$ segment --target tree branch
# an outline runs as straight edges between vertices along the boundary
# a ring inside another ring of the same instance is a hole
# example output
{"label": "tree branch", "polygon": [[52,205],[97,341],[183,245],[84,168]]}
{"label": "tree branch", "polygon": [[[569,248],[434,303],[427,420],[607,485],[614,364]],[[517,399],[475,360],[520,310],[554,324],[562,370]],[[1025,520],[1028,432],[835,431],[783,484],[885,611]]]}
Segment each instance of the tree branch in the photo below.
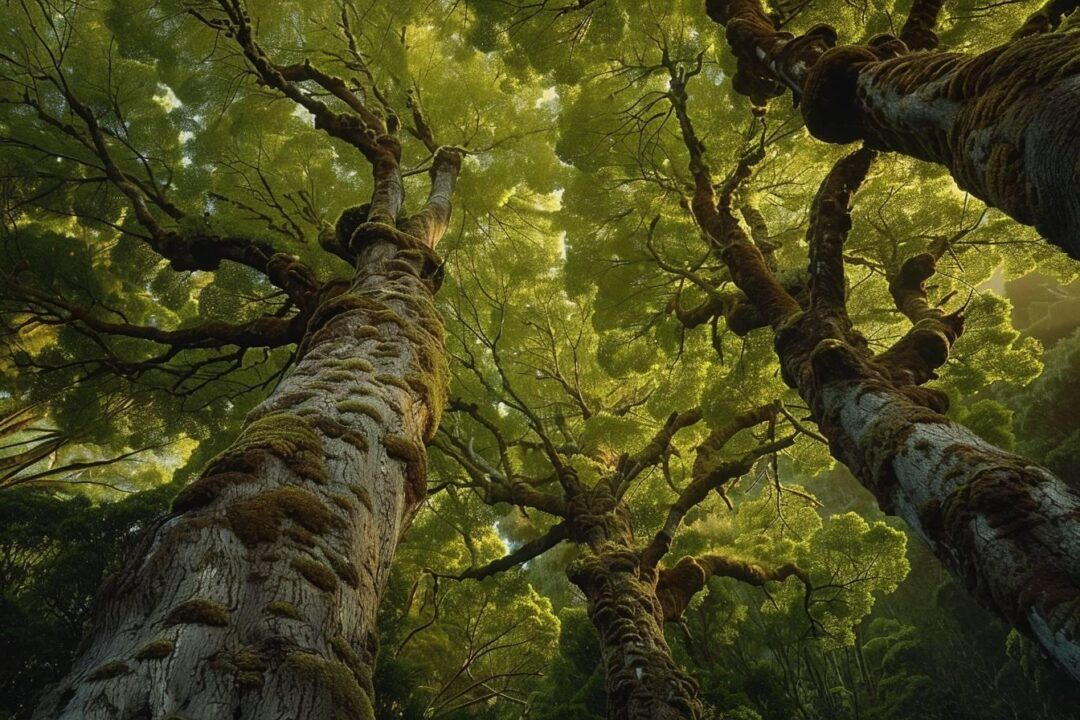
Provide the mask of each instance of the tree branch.
{"label": "tree branch", "polygon": [[897,307],[912,323],[912,328],[890,348],[876,357],[875,362],[887,369],[895,381],[902,385],[920,385],[937,377],[936,370],[947,361],[952,345],[964,330],[964,307],[950,314],[929,303],[925,281],[932,277],[937,266],[933,255],[925,253],[907,259],[898,274],[890,280],[889,288]]}
{"label": "tree branch", "polygon": [[570,529],[568,523],[559,523],[548,530],[544,535],[531,541],[525,543],[512,552],[483,566],[469,569],[458,575],[437,574],[437,577],[458,580],[471,579],[480,580],[518,566],[541,555],[569,537]]}
{"label": "tree branch", "polygon": [[772,327],[778,328],[791,316],[803,309],[775,278],[759,248],[748,238],[731,211],[731,196],[735,188],[749,177],[752,167],[765,155],[761,144],[755,146],[741,158],[734,173],[725,185],[718,204],[715,195],[710,171],[704,159],[705,146],[696,135],[688,110],[685,76],[672,69],[668,97],[679,121],[682,136],[690,157],[689,169],[696,183],[691,206],[696,221],[727,264],[736,285],[750,300]]}
{"label": "tree branch", "polygon": [[656,594],[662,608],[665,621],[676,621],[680,619],[695,594],[704,588],[711,577],[729,577],[760,588],[768,582],[782,582],[793,575],[805,586],[804,607],[808,614],[813,587],[809,574],[798,566],[790,563],[776,568],[768,568],[759,564],[717,554],[708,554],[697,557],[684,557],[672,568],[660,570],[656,590]]}
{"label": "tree branch", "polygon": [[906,20],[900,32],[899,38],[912,50],[934,50],[938,44],[938,37],[934,31],[941,10],[946,0],[914,0]]}
{"label": "tree branch", "polygon": [[723,426],[714,430],[698,447],[690,482],[669,509],[667,517],[663,526],[641,553],[641,566],[646,569],[655,568],[667,551],[685,515],[694,507],[706,499],[710,491],[718,490],[731,479],[745,474],[751,470],[758,458],[788,447],[794,443],[797,433],[773,442],[762,444],[733,461],[724,461],[720,456],[725,445],[738,433],[762,422],[772,421],[780,411],[778,403],[770,403],[740,414]]}
{"label": "tree branch", "polygon": [[1065,18],[1080,8],[1080,0],[1048,0],[1040,9],[1033,13],[1013,35],[1011,40],[1016,40],[1033,35],[1051,32],[1057,29]]}
{"label": "tree branch", "polygon": [[836,162],[822,183],[813,201],[807,238],[809,247],[810,310],[846,316],[846,286],[843,249],[851,224],[851,200],[865,178],[876,153],[866,148],[861,148]]}

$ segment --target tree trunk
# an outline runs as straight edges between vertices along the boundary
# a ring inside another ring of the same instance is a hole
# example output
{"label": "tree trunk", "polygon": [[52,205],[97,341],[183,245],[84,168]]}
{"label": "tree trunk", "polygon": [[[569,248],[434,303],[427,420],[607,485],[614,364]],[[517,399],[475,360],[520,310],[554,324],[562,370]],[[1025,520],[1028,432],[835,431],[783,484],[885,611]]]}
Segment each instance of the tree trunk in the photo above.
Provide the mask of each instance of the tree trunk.
{"label": "tree trunk", "polygon": [[375,652],[375,616],[399,538],[408,526],[425,493],[425,443],[436,429],[447,384],[442,326],[434,307],[425,253],[377,239],[362,249],[354,281],[321,304],[312,320],[295,370],[248,418],[243,434],[176,498],[173,512],[148,534],[140,560],[109,581],[98,596],[92,626],[70,674],[47,693],[37,709],[36,718],[108,719],[195,718],[203,720],[326,718],[373,718],[371,674]]}
{"label": "tree trunk", "polygon": [[833,142],[863,141],[870,147],[899,153],[947,166],[958,186],[1025,225],[1032,225],[1048,241],[1080,260],[1080,113],[1080,33],[1050,34],[1021,39],[975,56],[952,53],[917,53],[877,62],[862,58],[851,48],[838,48],[826,53],[807,75],[803,109],[808,129],[817,138]]}
{"label": "tree trunk", "polygon": [[871,148],[897,152],[945,166],[961,188],[1020,222],[1034,227],[1050,242],[1080,260],[1080,114],[1080,32],[1049,32],[1020,38],[980,54],[911,52],[897,39],[882,35],[866,46],[834,46],[837,34],[827,26],[817,26],[800,38],[779,30],[757,0],[706,0],[709,16],[726,26],[728,41],[740,64],[733,87],[757,103],[788,88],[797,96],[809,133],[821,140],[837,143],[863,141]]}
{"label": "tree trunk", "polygon": [[934,391],[895,384],[853,344],[829,336],[808,313],[780,333],[777,346],[786,379],[793,380],[811,410],[832,451],[877,498],[882,509],[903,518],[929,544],[941,562],[962,580],[977,599],[1035,638],[1062,668],[1079,680],[1080,676],[1080,492],[1031,461],[993,446],[933,409]]}
{"label": "tree trunk", "polygon": [[614,720],[696,720],[703,717],[703,708],[698,696],[698,684],[674,662],[663,632],[663,608],[655,593],[656,580],[641,577],[639,556],[624,543],[607,541],[583,550],[584,556],[575,561],[567,571],[571,581],[582,590],[588,600],[588,613],[600,636],[602,657],[605,666],[608,717]]}

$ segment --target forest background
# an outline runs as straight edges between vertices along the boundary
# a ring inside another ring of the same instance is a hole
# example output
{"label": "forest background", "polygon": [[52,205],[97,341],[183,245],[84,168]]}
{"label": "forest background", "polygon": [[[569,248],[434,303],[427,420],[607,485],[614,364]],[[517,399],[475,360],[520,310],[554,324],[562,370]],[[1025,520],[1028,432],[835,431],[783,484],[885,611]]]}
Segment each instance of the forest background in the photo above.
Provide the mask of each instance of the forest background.
{"label": "forest background", "polygon": [[[289,569],[343,607],[358,604],[365,635],[337,655],[356,672],[368,712],[379,718],[601,718],[612,712],[614,641],[602,640],[589,561],[607,557],[614,516],[671,570],[681,558],[717,558],[696,587],[672,583],[657,632],[704,708],[731,718],[1069,718],[1080,693],[1028,630],[984,608],[919,536],[837,460],[778,354],[780,329],[745,290],[700,211],[701,172],[779,284],[806,308],[816,280],[807,268],[816,226],[840,218],[840,297],[872,353],[885,353],[932,323],[946,350],[911,366],[921,400],[998,448],[1032,459],[1071,484],[1080,455],[1080,264],[1037,232],[959,189],[946,168],[897,153],[878,155],[830,206],[822,183],[852,149],[814,140],[782,86],[761,97],[759,72],[740,61],[700,0],[246,2],[14,0],[5,4],[0,57],[0,310],[4,340],[0,387],[0,717],[30,717],[41,694],[76,667],[89,699],[107,682],[155,677],[128,658],[78,669],[105,635],[95,596],[107,577],[148,557],[144,538],[219,501],[213,469],[260,476],[249,456],[258,444],[287,444],[294,459],[314,452],[287,429],[253,425],[309,401],[296,387],[336,317],[379,311],[345,297],[382,279],[362,275],[365,264],[406,275],[382,300],[405,303],[422,333],[359,337],[370,356],[338,358],[319,383],[368,383],[379,391],[326,389],[335,413],[309,427],[361,453],[382,442],[400,493],[385,499],[391,529],[363,521],[349,542],[381,546],[369,573],[345,543],[311,537],[339,531],[333,513],[380,515],[384,499],[371,489],[327,496],[325,506],[295,494],[222,512],[235,536],[222,552]],[[1054,35],[1078,37],[1070,3],[949,1],[935,23],[942,47],[973,55],[998,45],[1050,8]],[[824,21],[850,44],[902,31],[910,2],[776,1],[770,21],[800,36]],[[277,659],[247,662],[234,652],[227,671],[243,692],[283,692],[270,681]],[[178,640],[138,641],[143,666],[172,653]],[[285,470],[312,481],[338,466],[295,462]],[[315,548],[317,561],[288,559],[279,543]],[[265,604],[284,623],[307,604]],[[385,178],[387,138],[393,138],[397,182]],[[378,475],[370,466],[341,459],[342,473]],[[930,258],[930,270],[910,281],[915,258]],[[414,254],[385,260],[379,242]]]}

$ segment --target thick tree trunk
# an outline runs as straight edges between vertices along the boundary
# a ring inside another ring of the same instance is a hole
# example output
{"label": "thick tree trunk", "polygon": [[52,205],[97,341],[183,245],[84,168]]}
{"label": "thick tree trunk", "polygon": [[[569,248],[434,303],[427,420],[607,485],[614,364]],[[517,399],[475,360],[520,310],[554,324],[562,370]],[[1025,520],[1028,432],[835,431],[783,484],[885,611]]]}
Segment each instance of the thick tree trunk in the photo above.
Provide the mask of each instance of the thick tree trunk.
{"label": "thick tree trunk", "polygon": [[709,15],[727,27],[727,39],[740,63],[734,87],[758,103],[786,88],[798,95],[808,130],[815,138],[836,143],[863,141],[872,148],[897,152],[946,166],[961,188],[1024,224],[1033,226],[1049,241],[1080,260],[1080,114],[1080,32],[1052,32],[1023,37],[978,55],[931,52],[908,53],[908,47],[894,38],[880,37],[867,46],[835,46],[836,33],[822,25],[799,37],[777,30],[758,0],[706,0]]}
{"label": "thick tree trunk", "polygon": [[639,577],[639,559],[636,553],[616,545],[578,560],[569,571],[570,578],[584,593],[588,602],[588,613],[601,638],[601,649],[606,675],[607,705],[608,717],[614,720],[695,720],[703,716],[697,683],[674,662],[663,632],[663,610],[655,592],[655,583]]}
{"label": "thick tree trunk", "polygon": [[777,346],[787,378],[793,379],[810,408],[835,457],[845,463],[862,483],[876,495],[884,511],[900,516],[928,542],[940,560],[962,581],[977,599],[1035,638],[1049,655],[1076,679],[1080,676],[1080,493],[1033,462],[997,448],[927,406],[933,406],[934,391],[896,385],[854,344],[826,336],[804,316],[805,326],[797,319],[780,335]]}
{"label": "thick tree trunk", "polygon": [[852,48],[838,48],[826,53],[807,75],[803,108],[808,128],[817,138],[833,142],[863,141],[870,147],[899,153],[946,166],[960,187],[1023,224],[1032,226],[1049,241],[1080,260],[1080,113],[1080,33],[1050,34],[1021,39],[975,56],[952,53],[918,53],[877,62],[859,58]]}
{"label": "thick tree trunk", "polygon": [[656,567],[642,567],[640,554],[633,549],[633,534],[624,510],[601,483],[591,491],[571,499],[570,523],[582,555],[567,568],[568,577],[586,596],[590,618],[599,634],[606,677],[608,717],[614,720],[697,720],[703,716],[703,707],[698,697],[698,684],[675,663],[663,632],[664,610],[656,592]]}
{"label": "thick tree trunk", "polygon": [[433,305],[431,281],[421,278],[426,254],[378,239],[361,250],[358,272],[352,283],[317,309],[295,370],[250,417],[240,438],[176,499],[173,513],[150,533],[138,562],[110,581],[99,597],[92,627],[71,673],[47,694],[37,709],[36,718],[108,719],[195,718],[203,720],[326,718],[371,718],[375,617],[397,544],[425,493],[425,444],[436,428],[447,383],[441,324]]}

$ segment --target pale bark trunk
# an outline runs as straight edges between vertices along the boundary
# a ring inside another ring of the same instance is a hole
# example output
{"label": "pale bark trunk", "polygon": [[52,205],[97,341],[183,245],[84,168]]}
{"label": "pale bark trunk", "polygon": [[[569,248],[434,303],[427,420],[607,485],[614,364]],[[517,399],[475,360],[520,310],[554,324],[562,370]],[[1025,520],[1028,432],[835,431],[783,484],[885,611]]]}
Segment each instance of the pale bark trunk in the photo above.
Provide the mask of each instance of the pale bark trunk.
{"label": "pale bark trunk", "polygon": [[858,88],[860,133],[868,146],[946,165],[958,186],[1025,225],[1031,225],[1050,242],[1080,259],[1080,108],[1080,33],[1051,34],[1029,37],[973,57],[956,54],[916,54],[869,65],[859,73]]}
{"label": "pale bark trunk", "polygon": [[[903,42],[882,36],[866,46],[835,46],[836,32],[819,25],[800,38],[779,30],[757,0],[705,0],[710,17],[726,26],[728,41],[740,64],[732,84],[758,104],[787,88],[798,96],[808,131],[822,141],[838,143],[864,142],[871,148],[896,152],[946,166],[960,187],[1023,224],[1034,226],[1048,241],[1080,260],[1080,113],[1080,33],[1066,31],[1029,35],[980,54],[910,52]],[[941,5],[927,3],[928,16],[921,19],[922,30],[906,36],[919,47]]]}
{"label": "pale bark trunk", "polygon": [[825,340],[808,356],[786,355],[788,375],[800,377],[798,384],[833,452],[878,499],[883,510],[901,517],[929,543],[937,556],[976,598],[1037,640],[1046,652],[1071,676],[1080,678],[1080,493],[1043,468],[985,442],[970,431],[908,397],[863,361],[851,347],[837,340]]}
{"label": "pale bark trunk", "polygon": [[94,623],[70,674],[43,697],[35,718],[123,719],[192,718],[203,720],[326,718],[371,718],[375,618],[396,546],[424,495],[424,444],[436,427],[446,380],[441,328],[428,281],[419,278],[421,259],[385,241],[364,248],[352,287],[319,307],[295,370],[249,418],[244,434],[176,499],[175,512],[150,533],[139,561],[111,581],[98,597]]}

